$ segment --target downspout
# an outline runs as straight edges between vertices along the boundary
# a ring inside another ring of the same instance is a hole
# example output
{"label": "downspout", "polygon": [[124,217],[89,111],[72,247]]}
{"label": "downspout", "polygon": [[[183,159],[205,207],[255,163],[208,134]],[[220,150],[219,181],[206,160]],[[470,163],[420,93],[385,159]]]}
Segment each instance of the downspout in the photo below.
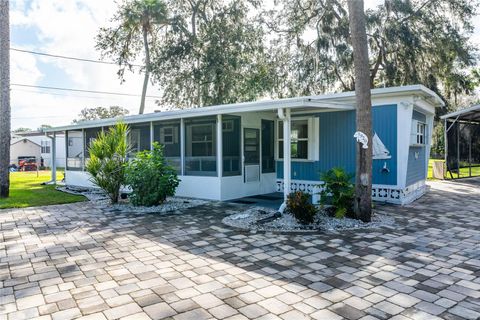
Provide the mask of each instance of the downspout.
{"label": "downspout", "polygon": [[284,177],[283,181],[284,187],[284,200],[282,204],[279,209],[280,214],[281,213],[285,212],[288,196],[290,194],[291,182],[291,114],[290,109],[286,108],[287,109],[278,108],[278,118],[283,121],[283,169],[283,173]]}

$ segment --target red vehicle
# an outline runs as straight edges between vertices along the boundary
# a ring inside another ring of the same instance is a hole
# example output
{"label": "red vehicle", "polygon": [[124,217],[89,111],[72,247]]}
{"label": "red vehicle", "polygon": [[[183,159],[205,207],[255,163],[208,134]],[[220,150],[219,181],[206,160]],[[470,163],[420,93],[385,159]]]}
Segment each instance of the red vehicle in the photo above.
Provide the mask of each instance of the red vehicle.
{"label": "red vehicle", "polygon": [[36,159],[34,158],[25,158],[23,159],[19,159],[18,164],[18,170],[21,171],[37,171],[37,166]]}

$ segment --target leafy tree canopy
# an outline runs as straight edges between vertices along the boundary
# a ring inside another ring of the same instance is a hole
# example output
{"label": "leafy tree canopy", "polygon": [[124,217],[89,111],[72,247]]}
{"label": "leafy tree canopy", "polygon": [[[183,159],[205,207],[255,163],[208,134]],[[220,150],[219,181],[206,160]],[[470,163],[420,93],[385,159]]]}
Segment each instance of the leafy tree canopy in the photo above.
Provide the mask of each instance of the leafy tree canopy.
{"label": "leafy tree canopy", "polygon": [[[393,86],[421,83],[441,94],[447,99],[455,98],[459,93],[471,93],[477,84],[474,76],[466,71],[476,64],[476,49],[468,42],[473,30],[472,20],[476,15],[477,0],[386,0],[374,9],[367,10],[367,28],[370,56],[371,82],[374,87]],[[348,26],[348,13],[346,9],[346,0],[279,0],[277,9],[266,11],[263,16],[265,24],[278,35],[272,44],[278,49],[277,58],[281,72],[276,74],[277,79],[275,90],[277,96],[307,95],[336,90],[349,91],[354,89],[353,58]]]}
{"label": "leafy tree canopy", "polygon": [[[169,107],[192,107],[252,100],[265,96],[284,97],[324,93],[334,91],[350,91],[354,89],[353,60],[346,0],[277,0],[272,3],[260,0],[243,0],[233,1],[211,0],[126,0],[119,7],[119,15],[115,17],[116,27],[102,29],[97,39],[97,48],[106,56],[115,59],[120,65],[119,77],[138,60],[138,56],[145,48],[141,33],[143,24],[137,21],[146,14],[135,3],[152,4],[151,11],[159,13],[148,17],[148,46],[152,62],[147,71],[151,72],[153,81],[163,89],[163,97],[157,104]],[[477,64],[477,51],[470,42],[478,0],[386,0],[378,6],[366,11],[371,78],[373,87],[395,86],[421,83],[434,90],[452,105],[457,106],[462,95],[471,94],[480,84],[478,73],[474,68]]]}
{"label": "leafy tree canopy", "polygon": [[111,106],[107,108],[105,107],[100,107],[86,108],[82,109],[77,119],[73,120],[73,123],[78,123],[84,121],[94,120],[101,119],[112,118],[124,116],[129,114],[128,110],[122,107],[116,106]]}
{"label": "leafy tree canopy", "polygon": [[15,133],[20,133],[31,132],[32,130],[31,128],[21,127],[18,128],[13,130],[12,132]]}
{"label": "leafy tree canopy", "polygon": [[266,94],[271,87],[269,70],[271,65],[265,47],[265,35],[261,26],[252,13],[259,3],[245,0],[230,1],[210,0],[173,0],[168,5],[174,16],[173,28],[165,36],[165,41],[157,47],[157,57],[152,68],[155,78],[164,90],[164,98],[158,102],[162,105],[181,107],[202,106],[252,100]]}

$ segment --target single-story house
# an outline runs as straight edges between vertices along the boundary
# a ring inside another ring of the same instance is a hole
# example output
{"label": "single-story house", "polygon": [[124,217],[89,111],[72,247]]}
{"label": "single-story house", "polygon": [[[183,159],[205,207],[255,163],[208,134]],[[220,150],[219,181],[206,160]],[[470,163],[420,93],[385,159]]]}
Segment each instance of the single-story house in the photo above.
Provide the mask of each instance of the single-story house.
{"label": "single-story house", "polygon": [[[45,133],[41,131],[30,131],[28,132],[16,133],[15,135],[19,137],[24,137],[37,144],[41,146],[41,159],[43,159],[43,166],[52,168],[52,139],[45,135]],[[64,167],[66,159],[65,140],[65,136],[60,134],[56,136],[55,142],[56,146],[56,167]]]}
{"label": "single-story house", "polygon": [[[177,190],[177,195],[216,200],[225,200],[280,191],[286,194],[291,191],[300,190],[315,194],[320,181],[320,173],[335,167],[343,167],[347,172],[354,173],[356,153],[355,92],[340,93],[273,100],[266,100],[127,116],[121,119],[130,126],[129,138],[134,151],[150,149],[154,141],[164,144],[164,154],[178,171],[181,182]],[[440,97],[422,85],[372,89],[373,140],[367,143],[373,154],[373,200],[402,204],[409,203],[424,194],[435,108],[445,106]],[[119,119],[103,119],[48,129],[44,131],[54,139],[56,134],[65,133],[67,157],[66,162],[66,185],[92,187],[88,174],[83,167],[88,159],[88,144],[103,130],[115,124]]]}
{"label": "single-story house", "polygon": [[13,134],[11,139],[10,150],[10,165],[18,165],[20,160],[34,159],[37,164],[41,164],[41,146],[35,142],[28,138],[20,136]]}

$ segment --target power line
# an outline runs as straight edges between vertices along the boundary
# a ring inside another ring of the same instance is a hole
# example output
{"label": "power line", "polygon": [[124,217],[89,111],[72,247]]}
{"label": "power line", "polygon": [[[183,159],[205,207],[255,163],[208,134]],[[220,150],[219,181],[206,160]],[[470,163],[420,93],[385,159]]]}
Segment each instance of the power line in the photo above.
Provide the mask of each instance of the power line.
{"label": "power line", "polygon": [[[82,58],[68,56],[53,54],[41,52],[26,50],[22,49],[14,48],[11,47],[10,50],[20,52],[27,53],[55,58],[67,59],[72,60],[86,62],[103,64],[114,65],[118,65],[117,63],[110,61],[105,61],[97,60]],[[145,66],[135,64],[131,64],[131,66],[138,67],[143,67]]]}
{"label": "power line", "polygon": [[[21,84],[12,83],[11,86],[34,88],[53,90],[80,92],[82,92],[100,94],[114,95],[125,96],[138,97],[142,95],[126,93],[112,92],[103,91],[85,90],[81,89],[65,88],[58,87],[42,86],[33,85]],[[149,98],[155,98],[160,99],[163,97],[157,96],[145,96]]]}
{"label": "power line", "polygon": [[41,119],[58,118],[65,118],[65,116],[44,116],[42,117],[13,117],[10,119]]}
{"label": "power line", "polygon": [[[119,97],[115,98],[98,96],[91,96],[79,95],[65,94],[49,92],[45,92],[32,90],[16,88],[11,89],[14,91],[27,92],[27,93],[40,94],[58,96],[69,97],[76,98],[74,97],[81,98],[96,99],[104,100],[119,99],[123,99]],[[152,99],[156,99],[158,98],[147,97],[146,98]]]}

